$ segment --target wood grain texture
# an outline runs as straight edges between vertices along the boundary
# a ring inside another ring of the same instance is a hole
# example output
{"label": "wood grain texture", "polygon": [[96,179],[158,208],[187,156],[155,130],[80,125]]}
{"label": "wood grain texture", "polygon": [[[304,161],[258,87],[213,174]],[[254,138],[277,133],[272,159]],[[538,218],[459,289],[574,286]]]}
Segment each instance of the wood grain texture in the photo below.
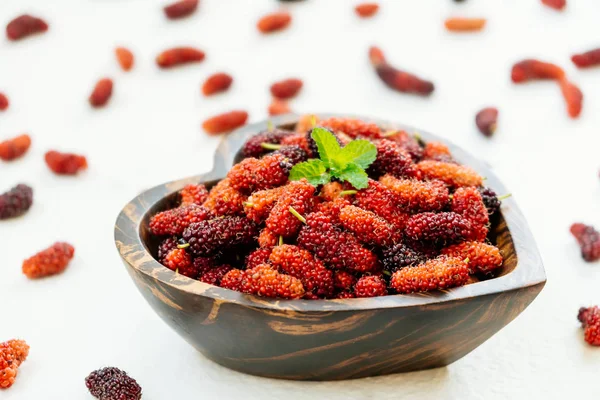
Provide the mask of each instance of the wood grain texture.
{"label": "wood grain texture", "polygon": [[[148,302],[162,318],[193,346],[215,362],[236,370],[257,375],[288,379],[331,380],[355,378],[416,370],[447,365],[469,353],[520,314],[542,290],[546,277],[537,248],[523,216],[512,198],[504,201],[501,214],[492,226],[491,238],[501,250],[505,260],[502,268],[495,278],[444,291],[363,299],[327,300],[287,300],[265,299],[220,288],[179,275],[159,264],[152,255],[157,245],[147,229],[149,216],[174,204],[177,191],[187,184],[201,182],[211,183],[225,176],[246,138],[268,126],[265,122],[244,127],[224,138],[215,155],[214,169],[209,173],[160,185],[141,194],[127,204],[118,217],[115,227],[115,241],[128,272]],[[452,144],[448,143],[457,160],[472,167],[488,179],[486,183],[499,193],[508,192],[490,168]],[[378,124],[386,129],[401,129],[419,133],[425,141],[440,140],[437,136],[404,125],[358,117]],[[275,125],[292,127],[299,116],[287,115],[271,119]],[[332,115],[317,115],[324,118]]]}

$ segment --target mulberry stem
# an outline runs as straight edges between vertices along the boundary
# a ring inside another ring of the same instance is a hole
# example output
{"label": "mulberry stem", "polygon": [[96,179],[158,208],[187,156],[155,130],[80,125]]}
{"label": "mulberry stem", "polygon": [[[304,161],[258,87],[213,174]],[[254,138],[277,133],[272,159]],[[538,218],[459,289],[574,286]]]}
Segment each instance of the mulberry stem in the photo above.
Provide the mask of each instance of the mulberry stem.
{"label": "mulberry stem", "polygon": [[267,130],[270,131],[274,130],[274,125],[272,121],[270,120],[268,120],[267,123]]}
{"label": "mulberry stem", "polygon": [[181,249],[184,249],[190,246],[190,244],[188,243],[184,243],[183,244],[179,244],[178,243],[177,248]]}
{"label": "mulberry stem", "polygon": [[284,244],[283,236],[280,235],[279,237],[278,244],[280,246]]}
{"label": "mulberry stem", "polygon": [[306,219],[292,207],[290,206],[288,210],[289,210],[289,212],[297,218],[303,223],[306,224]]}
{"label": "mulberry stem", "polygon": [[262,144],[261,142],[261,147],[268,150],[277,150],[281,148],[282,147],[281,145],[264,142]]}
{"label": "mulberry stem", "polygon": [[507,194],[500,196],[497,197],[499,201],[501,201],[511,197],[513,195],[510,193],[508,194]]}
{"label": "mulberry stem", "polygon": [[341,191],[339,194],[339,196],[353,195],[357,193],[357,190],[344,190],[346,191]]}

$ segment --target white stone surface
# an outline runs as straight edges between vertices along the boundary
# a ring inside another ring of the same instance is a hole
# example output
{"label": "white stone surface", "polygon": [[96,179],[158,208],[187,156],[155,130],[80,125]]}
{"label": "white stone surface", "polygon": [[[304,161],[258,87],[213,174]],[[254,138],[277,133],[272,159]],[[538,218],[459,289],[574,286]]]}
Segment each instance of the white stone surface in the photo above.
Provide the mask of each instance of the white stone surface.
{"label": "white stone surface", "polygon": [[[22,366],[15,386],[0,393],[0,400],[90,399],[82,381],[89,371],[109,364],[125,369],[144,386],[144,399],[381,399],[531,399],[596,398],[600,393],[597,377],[600,364],[600,350],[586,345],[575,317],[579,306],[599,303],[600,265],[584,263],[567,228],[575,220],[600,225],[600,183],[598,177],[600,137],[600,69],[578,72],[568,59],[573,52],[600,46],[597,33],[600,4],[597,0],[571,1],[563,14],[542,6],[539,1],[469,1],[460,5],[449,0],[383,1],[381,13],[371,20],[359,20],[351,10],[355,2],[327,0],[288,4],[295,18],[289,30],[265,38],[254,29],[258,17],[278,7],[277,1],[202,0],[198,12],[188,19],[170,23],[161,12],[162,1],[56,0],[52,1],[8,0],[0,1],[0,26],[24,11],[47,18],[51,27],[47,34],[15,43],[0,37],[0,90],[10,95],[11,108],[0,115],[0,139],[28,131],[34,143],[26,158],[10,164],[0,162],[0,192],[22,181],[35,187],[35,205],[24,218],[0,223],[0,340],[23,337],[32,345],[29,358]],[[271,81],[295,75],[305,80],[305,88],[291,106],[299,112],[321,111],[359,113],[405,122],[444,136],[487,160],[512,191],[528,219],[544,259],[549,283],[536,301],[521,316],[471,354],[447,368],[369,379],[330,383],[289,382],[257,378],[230,371],[204,359],[158,318],[138,293],[121,263],[113,242],[113,223],[121,207],[141,190],[162,182],[208,170],[219,138],[206,136],[199,127],[203,118],[234,108],[247,108],[254,122],[265,118]],[[569,120],[558,87],[551,82],[513,86],[509,78],[511,64],[528,56],[558,62],[585,93],[585,106],[580,120]],[[367,63],[368,45],[379,44],[393,63],[435,81],[435,94],[425,99],[393,92],[384,87]],[[77,255],[64,275],[30,282],[20,273],[21,260],[59,239],[74,243]],[[88,155],[90,170],[76,178],[57,177],[47,170],[42,157],[47,149],[72,150]],[[164,47],[193,44],[208,52],[203,64],[162,72],[154,65],[154,57]],[[450,34],[443,29],[443,20],[449,15],[488,16],[486,31],[476,34]],[[204,77],[221,69],[230,72],[236,79],[229,93],[205,100],[198,92]],[[487,104],[500,108],[499,128],[493,139],[482,138],[474,126],[474,113]],[[114,95],[106,109],[92,110],[86,100],[96,80],[106,75],[115,78]],[[136,54],[136,66],[130,73],[120,72],[112,52],[116,45],[129,46]]]}

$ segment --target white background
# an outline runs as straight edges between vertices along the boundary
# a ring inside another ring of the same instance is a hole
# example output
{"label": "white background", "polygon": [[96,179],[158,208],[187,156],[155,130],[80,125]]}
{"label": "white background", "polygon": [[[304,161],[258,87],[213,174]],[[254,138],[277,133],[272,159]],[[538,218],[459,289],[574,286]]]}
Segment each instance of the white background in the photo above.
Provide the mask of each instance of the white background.
{"label": "white background", "polygon": [[[45,18],[51,26],[46,34],[14,43],[0,37],[0,90],[10,95],[10,110],[0,114],[0,140],[27,131],[33,138],[32,148],[21,161],[0,164],[0,192],[24,181],[35,189],[35,204],[24,218],[0,222],[0,341],[24,337],[32,347],[13,388],[0,392],[0,399],[88,399],[83,380],[91,370],[109,365],[125,369],[143,385],[145,399],[241,398],[246,399],[438,399],[593,398],[599,395],[600,350],[586,345],[575,317],[580,306],[599,303],[600,264],[585,264],[568,229],[574,220],[600,225],[600,184],[598,176],[600,139],[600,70],[577,71],[568,58],[574,52],[600,46],[598,26],[600,3],[596,0],[571,1],[563,14],[542,6],[538,0],[474,1],[458,4],[448,0],[384,1],[379,15],[370,20],[358,20],[349,1],[313,0],[287,6],[295,18],[289,30],[265,38],[254,28],[258,17],[280,6],[276,1],[203,0],[196,15],[174,23],[163,18],[161,1],[133,0],[4,0],[0,2],[0,26],[25,11]],[[472,353],[447,368],[376,378],[334,383],[291,382],[258,378],[227,370],[203,358],[160,320],[138,293],[122,265],[113,242],[113,223],[122,206],[140,191],[163,182],[207,171],[218,139],[204,134],[199,126],[207,116],[237,108],[248,109],[252,122],[266,118],[270,82],[292,76],[304,78],[305,88],[291,106],[298,112],[344,112],[365,114],[411,124],[446,137],[489,162],[511,190],[528,219],[545,262],[548,282],[540,296],[520,317]],[[569,120],[557,85],[547,82],[515,86],[509,80],[511,64],[529,56],[560,63],[585,94],[584,110],[579,120]],[[435,81],[436,90],[429,99],[389,91],[377,78],[368,63],[367,48],[378,43],[393,64]],[[75,245],[76,257],[63,275],[29,282],[20,271],[22,260],[59,239]],[[43,153],[49,149],[77,151],[88,156],[89,170],[77,177],[56,177],[44,166]],[[207,51],[204,63],[167,71],[157,69],[153,59],[160,50],[174,45],[193,45]],[[450,15],[489,17],[484,33],[453,35],[443,29],[443,20]],[[222,70],[232,73],[235,80],[230,92],[207,100],[200,95],[200,84],[207,75]],[[476,110],[491,104],[500,109],[499,129],[491,140],[480,135],[473,124]],[[94,83],[105,75],[115,79],[115,92],[107,107],[95,111],[86,102]],[[117,44],[133,49],[137,63],[130,73],[121,72],[112,53]]]}

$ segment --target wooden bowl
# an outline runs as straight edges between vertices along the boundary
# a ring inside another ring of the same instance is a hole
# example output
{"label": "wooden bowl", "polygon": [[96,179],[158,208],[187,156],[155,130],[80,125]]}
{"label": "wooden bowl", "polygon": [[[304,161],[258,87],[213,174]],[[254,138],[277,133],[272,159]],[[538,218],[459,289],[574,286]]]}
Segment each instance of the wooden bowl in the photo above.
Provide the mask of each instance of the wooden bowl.
{"label": "wooden bowl", "polygon": [[[525,220],[513,199],[504,200],[501,213],[492,227],[491,237],[504,255],[504,265],[495,278],[448,290],[416,294],[341,300],[282,300],[261,298],[217,287],[179,275],[159,264],[155,259],[157,243],[147,231],[150,215],[174,205],[177,191],[187,184],[202,182],[211,183],[224,177],[234,161],[236,154],[248,136],[267,128],[267,122],[245,126],[224,138],[215,155],[214,167],[211,172],[157,186],[139,195],[126,205],[118,217],[115,228],[116,245],[127,269],[141,293],[163,320],[206,357],[228,368],[259,376],[300,380],[334,380],[358,378],[445,366],[463,357],[485,341],[520,314],[541,291],[546,281],[544,269],[533,238]],[[485,183],[501,194],[507,193],[507,189],[487,166],[457,147],[449,144],[454,155],[459,161],[472,167],[488,179]],[[275,126],[293,127],[299,116],[287,115],[271,119]],[[388,122],[358,117],[378,124],[385,129],[401,129],[417,133],[414,128]],[[424,141],[441,140],[434,135],[418,130]],[[332,115],[318,115],[325,118]]]}

